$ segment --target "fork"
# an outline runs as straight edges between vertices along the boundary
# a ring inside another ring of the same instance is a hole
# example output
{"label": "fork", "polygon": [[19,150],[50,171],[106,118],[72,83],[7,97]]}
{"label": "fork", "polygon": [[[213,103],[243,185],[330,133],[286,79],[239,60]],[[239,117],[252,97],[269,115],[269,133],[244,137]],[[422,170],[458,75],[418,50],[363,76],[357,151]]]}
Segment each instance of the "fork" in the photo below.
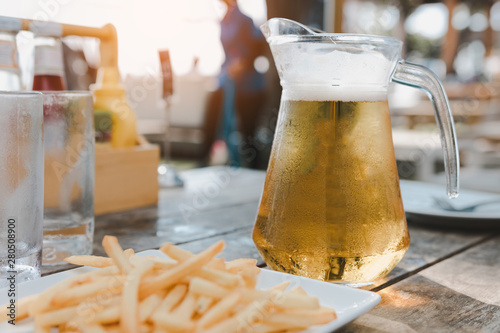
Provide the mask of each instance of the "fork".
{"label": "fork", "polygon": [[467,206],[459,208],[458,208],[451,203],[450,203],[448,199],[443,198],[439,197],[433,197],[433,198],[435,202],[441,209],[449,211],[458,212],[472,212],[477,208],[481,206],[490,204],[495,203],[499,203],[500,199],[490,200],[484,201]]}

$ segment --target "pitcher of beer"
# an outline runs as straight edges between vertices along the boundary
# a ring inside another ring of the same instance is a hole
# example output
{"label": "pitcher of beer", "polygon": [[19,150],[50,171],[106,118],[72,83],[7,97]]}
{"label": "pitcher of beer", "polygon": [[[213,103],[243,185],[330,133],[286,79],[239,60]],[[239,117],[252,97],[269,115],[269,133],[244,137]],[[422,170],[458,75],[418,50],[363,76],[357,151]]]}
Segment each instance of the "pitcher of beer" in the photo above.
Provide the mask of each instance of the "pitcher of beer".
{"label": "pitcher of beer", "polygon": [[369,284],[389,273],[402,258],[409,245],[409,236],[401,197],[392,137],[387,97],[388,86],[391,81],[423,89],[429,96],[433,103],[441,135],[449,196],[458,196],[458,152],[453,120],[445,92],[438,78],[427,68],[406,62],[400,58],[403,43],[396,38],[364,35],[319,33],[294,21],[274,18],[268,21],[261,28],[271,48],[283,89],[277,126],[263,193],[253,233],[253,240],[268,266],[276,270],[322,280],[355,285]]}

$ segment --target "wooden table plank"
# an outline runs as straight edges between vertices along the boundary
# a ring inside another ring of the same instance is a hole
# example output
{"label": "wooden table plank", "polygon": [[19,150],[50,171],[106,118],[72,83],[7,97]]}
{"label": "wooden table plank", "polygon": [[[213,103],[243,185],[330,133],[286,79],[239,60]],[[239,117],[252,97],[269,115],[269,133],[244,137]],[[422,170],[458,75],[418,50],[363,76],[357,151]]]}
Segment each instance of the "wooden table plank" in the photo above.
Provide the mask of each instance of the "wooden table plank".
{"label": "wooden table plank", "polygon": [[486,231],[468,231],[441,229],[433,229],[414,224],[409,221],[408,224],[410,235],[410,246],[407,252],[401,261],[389,275],[370,286],[363,288],[369,290],[379,290],[392,284],[409,275],[413,272],[421,269],[450,256],[455,253],[460,252],[482,241],[488,237],[490,237],[490,233]]}
{"label": "wooden table plank", "polygon": [[190,170],[182,173],[181,175],[185,181],[184,187],[175,189],[162,189],[159,196],[158,215],[162,217],[175,216],[182,215],[184,219],[188,219],[199,212],[237,205],[249,202],[259,201],[263,188],[265,177],[265,172],[246,169],[238,169],[226,167],[210,167],[208,168]]}
{"label": "wooden table plank", "polygon": [[166,242],[177,244],[187,243],[206,238],[237,231],[243,228],[248,228],[253,226],[256,214],[257,202],[252,202],[209,211],[201,212],[186,221],[180,216],[168,218],[148,219],[139,222],[135,221],[131,223],[125,220],[120,223],[117,223],[103,227],[96,225],[94,248],[94,253],[101,256],[103,252],[100,242],[105,234],[109,234],[117,236],[123,247],[131,247],[138,251],[155,248]]}
{"label": "wooden table plank", "polygon": [[463,332],[500,332],[500,235],[490,240],[423,270],[417,274],[379,292],[382,297],[381,303],[369,312],[344,328],[341,332]]}

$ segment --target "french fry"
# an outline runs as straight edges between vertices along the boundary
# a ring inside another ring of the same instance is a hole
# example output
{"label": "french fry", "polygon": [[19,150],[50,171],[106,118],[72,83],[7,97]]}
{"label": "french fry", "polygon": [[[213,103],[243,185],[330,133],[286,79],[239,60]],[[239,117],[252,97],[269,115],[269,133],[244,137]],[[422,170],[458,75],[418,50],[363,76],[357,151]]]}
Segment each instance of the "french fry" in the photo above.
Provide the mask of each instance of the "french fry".
{"label": "french fry", "polygon": [[155,278],[155,280],[141,288],[141,294],[147,296],[155,292],[154,290],[170,287],[180,280],[186,275],[190,273],[206,263],[223,250],[224,246],[224,242],[218,242],[210,247],[206,250],[190,258]]}
{"label": "french fry", "polygon": [[251,267],[245,267],[238,271],[237,270],[237,274],[241,276],[243,279],[247,287],[250,288],[254,289],[257,281],[257,277],[260,272],[260,268],[259,268],[255,266]]}
{"label": "french fry", "polygon": [[58,326],[59,332],[60,333],[81,333],[81,327],[87,326],[83,323],[78,324],[80,325],[78,329],[76,323],[77,322],[69,322]]}
{"label": "french fry", "polygon": [[279,291],[283,292],[287,289],[291,282],[289,281],[285,281],[281,283],[270,288],[269,290],[272,291]]}
{"label": "french fry", "polygon": [[113,265],[113,261],[111,258],[89,255],[80,255],[78,256],[71,256],[64,259],[64,261],[74,265],[94,267],[97,268],[101,268],[111,266]]}
{"label": "french fry", "polygon": [[107,324],[111,324],[118,323],[120,320],[120,314],[121,309],[119,305],[115,305],[107,308],[95,314],[95,316],[91,321],[92,323]]}
{"label": "french fry", "polygon": [[255,301],[249,304],[240,311],[233,316],[229,318],[218,323],[204,332],[209,333],[215,333],[234,332],[247,331],[251,329],[256,323],[256,321],[264,317],[270,310],[272,302],[269,301],[272,299],[272,293],[268,293],[264,298],[258,301]]}
{"label": "french fry", "polygon": [[36,299],[36,296],[29,296],[18,301],[17,307],[16,320],[17,321],[23,320],[29,316],[29,307],[32,302]]}
{"label": "french fry", "polygon": [[157,327],[161,328],[170,332],[188,332],[193,330],[195,326],[193,322],[184,320],[178,317],[171,313],[165,313],[164,315],[158,316],[154,318],[154,322]]}
{"label": "french fry", "polygon": [[135,333],[139,331],[138,312],[138,297],[140,281],[143,275],[153,268],[154,264],[151,262],[146,263],[142,263],[131,270],[129,276],[128,283],[125,284],[123,291],[120,321],[120,329],[121,333]]}
{"label": "french fry", "polygon": [[241,299],[241,294],[239,291],[235,291],[222,299],[215,305],[211,309],[207,311],[205,315],[201,317],[197,324],[199,329],[204,329],[208,328],[217,322],[224,318],[229,316],[229,312],[237,303]]}
{"label": "french fry", "polygon": [[220,270],[203,267],[203,268],[197,271],[195,275],[218,284],[224,287],[235,287],[243,281],[240,276],[233,274]]}
{"label": "french fry", "polygon": [[35,319],[35,322],[34,333],[51,333],[51,328],[47,326],[46,327],[38,325]]}
{"label": "french fry", "polygon": [[107,332],[108,333],[119,333],[120,331],[120,329],[119,325],[108,325],[104,326]]}
{"label": "french fry", "polygon": [[213,298],[220,299],[226,296],[230,293],[230,290],[222,287],[210,281],[197,277],[192,277],[189,287],[190,291],[199,295],[207,296]]}
{"label": "french fry", "polygon": [[152,326],[148,324],[142,323],[139,328],[139,333],[150,333],[152,329]]}
{"label": "french fry", "polygon": [[107,332],[103,327],[99,325],[93,324],[87,325],[83,324],[78,328],[80,329],[82,333],[107,333]]}
{"label": "french fry", "polygon": [[193,315],[195,310],[195,306],[197,298],[192,292],[188,292],[188,293],[181,303],[179,305],[172,313],[179,318],[183,319],[184,320],[189,321]]}
{"label": "french fry", "polygon": [[252,259],[248,259],[245,258],[241,259],[236,259],[225,263],[226,267],[229,271],[233,271],[246,268],[247,267],[256,267],[257,261],[258,260]]}
{"label": "french fry", "polygon": [[103,290],[93,296],[86,299],[79,304],[79,312],[81,315],[86,317],[86,321],[90,323],[94,320],[94,318],[107,310],[111,308],[116,307],[120,304],[121,300],[121,294],[113,294],[105,290]]}
{"label": "french fry", "polygon": [[300,286],[296,286],[290,290],[290,293],[298,294],[301,295],[306,296],[308,295],[306,291]]}
{"label": "french fry", "polygon": [[162,301],[162,297],[157,294],[152,294],[141,302],[139,306],[139,322],[144,322],[148,320],[148,319],[159,306],[160,305]]}
{"label": "french fry", "polygon": [[162,263],[169,264],[168,267],[171,267],[177,263],[177,261],[170,259],[172,258],[157,257],[159,256],[149,255],[147,256],[140,256],[140,258],[143,258],[151,261],[156,262]]}
{"label": "french fry", "polygon": [[195,306],[195,311],[198,315],[202,315],[206,313],[207,311],[211,306],[215,300],[213,298],[205,296],[199,296],[197,300],[197,302]]}
{"label": "french fry", "polygon": [[154,268],[159,270],[164,269],[169,269],[173,267],[177,264],[175,261],[171,261],[167,259],[151,256],[140,257],[135,255],[134,255],[129,258],[129,263],[130,261],[132,265],[136,265],[139,261],[151,261],[155,264]]}
{"label": "french fry", "polygon": [[[17,322],[29,316],[29,308],[31,303],[35,300],[37,296],[33,294],[33,296],[26,297],[21,299],[17,301],[16,308],[16,322]],[[7,308],[8,304],[4,304],[6,305],[1,306],[0,317],[0,323],[10,320],[10,318],[8,315],[11,311]]]}
{"label": "french fry", "polygon": [[225,271],[227,270],[226,267],[225,262],[223,258],[214,258],[209,262],[207,263],[206,267],[212,269]]}
{"label": "french fry", "polygon": [[242,294],[242,299],[245,303],[249,303],[255,301],[268,297],[271,292],[275,292],[277,296],[278,295],[281,295],[286,289],[289,285],[291,281],[285,281],[267,290],[257,290],[249,288],[244,288],[241,290]]}
{"label": "french fry", "polygon": [[306,327],[301,327],[295,326],[291,324],[270,324],[265,322],[257,324],[252,327],[252,332],[255,333],[260,333],[281,332],[296,332],[301,331],[306,329]]}
{"label": "french fry", "polygon": [[[179,262],[185,261],[194,256],[194,254],[170,243],[166,243],[160,247],[160,251],[164,253],[171,258]],[[224,260],[220,258],[214,258],[209,262],[207,263],[206,267],[202,268],[202,271],[211,271],[210,274],[217,274],[212,271],[216,270],[220,271],[221,270],[225,271],[226,269]]]}
{"label": "french fry", "polygon": [[177,284],[167,295],[159,306],[152,315],[153,320],[155,316],[160,316],[165,313],[170,312],[184,297],[187,291],[187,286],[182,284]]}
{"label": "french fry", "polygon": [[260,300],[266,297],[268,297],[269,293],[269,291],[261,290],[255,290],[250,288],[246,288],[246,287],[241,290],[242,296],[241,298],[244,303],[249,303]]}
{"label": "french fry", "polygon": [[123,253],[126,258],[130,258],[131,256],[135,255],[135,251],[132,249],[130,248],[125,250],[124,249]]}
{"label": "french fry", "polygon": [[320,307],[319,311],[322,312],[327,312],[332,313],[335,317],[336,319],[337,317],[336,311],[333,308],[325,306],[320,306]]}
{"label": "french fry", "polygon": [[160,251],[164,253],[171,258],[179,262],[184,261],[192,257],[194,255],[190,252],[182,249],[170,243],[165,243],[160,247]]}
{"label": "french fry", "polygon": [[93,276],[101,275],[106,274],[110,272],[116,271],[116,267],[112,266],[95,271],[88,272],[78,276],[69,279],[53,286],[37,296],[33,301],[29,303],[28,307],[28,311],[30,316],[34,316],[50,309],[52,300],[55,296],[68,290],[71,286],[81,284],[88,281],[91,281]]}
{"label": "french fry", "polygon": [[302,295],[294,293],[283,293],[275,299],[274,304],[277,306],[285,308],[296,308],[318,310],[320,306],[317,298],[306,295]]}
{"label": "french fry", "polygon": [[218,323],[218,324],[207,330],[202,330],[198,332],[211,333],[221,333],[232,332],[236,332],[238,325],[239,325],[237,319],[233,317],[232,317]]}
{"label": "french fry", "polygon": [[[80,303],[83,300],[104,290],[108,289],[112,286],[116,279],[116,277],[104,277],[92,282],[76,286],[69,290],[59,294],[55,296],[52,300],[51,305],[56,307],[60,307],[65,304],[71,305]],[[121,291],[122,286],[118,284],[115,288],[115,293]]]}
{"label": "french fry", "polygon": [[48,312],[43,313],[36,317],[35,322],[37,322],[40,327],[47,327],[55,326],[66,323],[74,319],[77,315],[77,306],[72,306],[74,307],[69,307]]}
{"label": "french fry", "polygon": [[110,258],[112,258],[116,265],[120,270],[124,275],[128,273],[133,269],[128,260],[128,257],[124,254],[122,249],[118,242],[117,238],[113,236],[104,236],[102,243],[103,247]]}

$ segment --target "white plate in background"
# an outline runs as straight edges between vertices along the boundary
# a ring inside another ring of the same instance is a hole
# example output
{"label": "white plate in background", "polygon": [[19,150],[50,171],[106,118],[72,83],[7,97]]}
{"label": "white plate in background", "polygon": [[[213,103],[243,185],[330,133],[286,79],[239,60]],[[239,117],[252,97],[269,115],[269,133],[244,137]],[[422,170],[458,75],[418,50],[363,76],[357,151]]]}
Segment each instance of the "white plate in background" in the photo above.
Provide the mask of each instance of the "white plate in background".
{"label": "white plate in background", "polygon": [[474,229],[477,228],[500,228],[500,195],[491,193],[472,190],[460,189],[458,198],[449,201],[456,208],[466,207],[477,203],[489,201],[494,201],[496,202],[477,207],[473,212],[461,212],[449,211],[441,208],[436,202],[434,198],[438,197],[443,199],[447,198],[445,185],[415,181],[401,180],[400,182],[404,208],[410,222],[414,222],[434,226],[439,226]]}

